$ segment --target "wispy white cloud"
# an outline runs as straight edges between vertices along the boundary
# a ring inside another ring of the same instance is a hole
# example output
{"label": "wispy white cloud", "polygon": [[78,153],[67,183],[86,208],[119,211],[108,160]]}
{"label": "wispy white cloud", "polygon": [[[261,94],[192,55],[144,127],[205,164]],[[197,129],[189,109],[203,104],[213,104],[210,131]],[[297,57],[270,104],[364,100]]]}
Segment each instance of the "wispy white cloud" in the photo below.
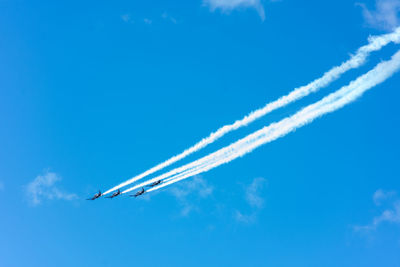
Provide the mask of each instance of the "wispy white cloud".
{"label": "wispy white cloud", "polygon": [[132,18],[130,14],[124,14],[120,16],[123,22],[124,21],[126,23],[133,23],[133,22]]}
{"label": "wispy white cloud", "polygon": [[54,172],[46,172],[42,175],[39,175],[31,182],[26,186],[26,193],[31,204],[35,206],[40,204],[44,200],[66,200],[70,201],[78,198],[76,194],[68,193],[64,192],[58,188],[55,184],[63,179]]}
{"label": "wispy white cloud", "polygon": [[265,13],[263,5],[262,5],[260,0],[203,0],[203,4],[209,6],[212,11],[219,9],[224,12],[229,12],[235,9],[242,8],[252,8],[256,9],[256,10],[263,21],[265,18]]}
{"label": "wispy white cloud", "polygon": [[[391,223],[400,224],[400,202],[397,198],[390,203],[391,208],[386,208],[382,211],[380,215],[374,217],[371,223],[367,225],[359,226],[355,226],[354,229],[356,231],[365,231],[374,230],[383,223]],[[387,199],[391,198],[397,194],[393,191],[386,192],[380,189],[374,193],[373,198],[375,205],[379,206],[381,205],[381,201]]]}
{"label": "wispy white cloud", "polygon": [[375,6],[375,10],[368,9],[366,5],[362,3],[357,3],[357,5],[361,6],[364,18],[367,24],[371,27],[386,30],[392,30],[400,24],[399,18],[400,6],[400,0],[376,0]]}
{"label": "wispy white cloud", "polygon": [[251,184],[246,188],[246,200],[251,207],[260,208],[262,208],[264,204],[264,200],[260,195],[262,189],[266,186],[267,182],[265,178],[259,177],[260,178],[255,178]]}
{"label": "wispy white cloud", "polygon": [[178,186],[170,188],[169,192],[176,198],[182,207],[181,214],[182,216],[186,216],[193,211],[198,210],[198,207],[194,203],[196,196],[201,199],[206,198],[212,194],[214,189],[212,185],[208,184],[208,182],[199,176],[195,176],[193,179],[189,180],[184,183],[178,185]]}
{"label": "wispy white cloud", "polygon": [[250,212],[247,214],[238,210],[236,210],[234,214],[234,218],[239,222],[244,223],[253,223],[256,221],[258,212],[264,207],[264,199],[262,196],[262,190],[267,186],[267,179],[261,177],[253,179],[252,183],[245,188],[245,200],[250,207]]}
{"label": "wispy white cloud", "polygon": [[185,198],[189,195],[193,193],[197,193],[199,196],[203,198],[209,196],[213,191],[213,187],[207,183],[207,181],[203,179],[203,178],[199,176],[195,176],[193,179],[189,180],[185,183],[182,183],[182,185],[172,188],[171,188],[170,192],[176,197],[180,199]]}
{"label": "wispy white cloud", "polygon": [[396,201],[398,202],[395,202],[392,209],[387,209],[382,212],[381,215],[374,217],[372,223],[362,226],[356,226],[353,228],[357,231],[366,230],[372,230],[376,229],[379,225],[385,222],[394,223],[400,224],[400,201]]}
{"label": "wispy white cloud", "polygon": [[[134,20],[132,16],[129,14],[124,14],[120,16],[120,17],[123,22],[132,24],[135,23],[143,23],[149,25],[154,24],[152,23],[157,22],[157,19],[155,20],[151,18],[147,17],[143,18],[136,18],[136,20]],[[178,23],[176,19],[166,12],[162,13],[161,17],[163,20],[172,22],[172,23],[176,24]]]}
{"label": "wispy white cloud", "polygon": [[165,20],[171,21],[172,23],[176,24],[178,23],[176,19],[172,16],[166,12],[164,12],[163,14],[162,12],[161,18]]}
{"label": "wispy white cloud", "polygon": [[373,196],[373,200],[376,206],[377,204],[377,206],[381,205],[381,202],[385,200],[389,199],[395,196],[396,194],[396,192],[394,191],[385,191],[381,189],[380,189],[376,191]]}
{"label": "wispy white cloud", "polygon": [[248,224],[254,223],[256,219],[256,215],[253,211],[251,214],[246,215],[237,210],[236,209],[234,216],[234,217],[238,222]]}
{"label": "wispy white cloud", "polygon": [[152,20],[147,18],[144,18],[144,21],[143,19],[144,23],[148,24],[152,24]]}

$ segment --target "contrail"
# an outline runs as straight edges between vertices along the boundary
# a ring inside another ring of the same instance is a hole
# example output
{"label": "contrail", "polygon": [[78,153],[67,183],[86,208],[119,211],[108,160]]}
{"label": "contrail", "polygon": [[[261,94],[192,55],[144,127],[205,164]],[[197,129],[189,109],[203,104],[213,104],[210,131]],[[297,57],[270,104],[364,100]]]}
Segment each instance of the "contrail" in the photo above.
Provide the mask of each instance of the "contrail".
{"label": "contrail", "polygon": [[287,95],[284,96],[264,106],[264,107],[252,112],[240,120],[235,121],[233,124],[226,125],[220,128],[193,146],[187,149],[180,154],[176,155],[164,162],[159,164],[148,170],[108,190],[103,194],[106,194],[137,181],[178,161],[197,151],[214,142],[226,134],[239,128],[245,126],[254,121],[277,109],[302,98],[328,85],[339,78],[343,74],[351,69],[356,68],[364,64],[367,58],[371,52],[379,50],[391,42],[398,43],[400,42],[400,26],[394,32],[378,36],[369,37],[369,44],[361,47],[357,50],[356,54],[352,56],[349,60],[344,62],[340,65],[332,68],[321,77],[306,85],[295,89]]}
{"label": "contrail", "polygon": [[[168,172],[153,179],[146,181],[128,189],[122,192],[126,193],[146,185],[152,182],[164,179],[166,178],[177,174],[180,173],[179,175],[182,175],[187,173],[192,170],[192,168],[198,169],[205,165],[209,164],[209,162],[206,162],[202,161],[202,162],[197,164],[201,165],[201,166],[189,165],[185,165],[179,168],[174,169]],[[371,44],[375,44],[372,46],[376,48],[380,47],[377,44],[383,45],[381,44],[385,43],[381,40],[382,36],[378,37],[374,37],[381,41],[374,42],[372,41],[371,40]],[[382,39],[387,41],[387,38]],[[369,48],[367,49],[371,49],[373,48]],[[362,50],[362,49],[363,48],[359,49]]]}
{"label": "contrail", "polygon": [[335,111],[352,102],[363,95],[363,93],[375,86],[383,82],[394,74],[400,67],[400,50],[392,56],[391,60],[379,63],[375,68],[353,81],[348,85],[331,94],[319,101],[304,108],[295,114],[278,122],[263,128],[232,144],[209,155],[187,165],[185,172],[174,176],[168,179],[161,185],[147,191],[150,192],[187,178],[197,174],[205,172],[251,152],[258,147],[282,137],[324,115]]}

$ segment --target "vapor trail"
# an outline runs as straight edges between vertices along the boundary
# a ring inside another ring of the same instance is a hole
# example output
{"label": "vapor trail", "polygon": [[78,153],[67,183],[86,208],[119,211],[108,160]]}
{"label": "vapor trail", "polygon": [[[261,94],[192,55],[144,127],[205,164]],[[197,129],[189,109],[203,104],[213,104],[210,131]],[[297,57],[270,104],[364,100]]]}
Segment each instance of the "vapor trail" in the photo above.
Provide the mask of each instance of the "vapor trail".
{"label": "vapor trail", "polygon": [[371,52],[379,50],[391,42],[398,43],[400,42],[400,26],[394,32],[378,36],[369,37],[369,44],[361,47],[357,50],[356,54],[352,56],[349,60],[344,62],[340,65],[332,68],[321,77],[306,85],[295,89],[287,95],[284,96],[264,106],[264,107],[252,112],[240,120],[235,121],[233,124],[225,125],[202,140],[193,146],[185,150],[181,153],[128,180],[108,190],[103,194],[106,194],[137,181],[178,161],[214,142],[226,134],[239,128],[245,126],[254,121],[277,109],[302,98],[312,93],[317,91],[321,88],[326,86],[340,77],[344,73],[350,70],[358,67],[365,63],[367,58]]}
{"label": "vapor trail", "polygon": [[365,92],[375,86],[383,82],[394,74],[400,67],[400,49],[390,60],[379,63],[375,68],[353,81],[348,85],[331,94],[319,101],[304,108],[295,114],[280,121],[263,128],[228,146],[198,160],[186,165],[186,171],[168,179],[161,185],[147,191],[150,192],[187,178],[197,174],[205,172],[223,164],[227,163],[252,151],[262,145],[273,141],[305,125],[310,123],[317,118],[337,110],[357,99]]}

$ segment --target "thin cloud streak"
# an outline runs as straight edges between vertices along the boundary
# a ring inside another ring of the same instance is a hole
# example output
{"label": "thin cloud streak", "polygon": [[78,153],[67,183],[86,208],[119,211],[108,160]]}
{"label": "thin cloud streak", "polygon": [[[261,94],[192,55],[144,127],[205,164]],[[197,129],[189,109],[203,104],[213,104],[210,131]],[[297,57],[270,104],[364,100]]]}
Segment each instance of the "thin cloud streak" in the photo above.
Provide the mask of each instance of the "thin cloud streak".
{"label": "thin cloud streak", "polygon": [[361,6],[363,13],[364,18],[368,25],[375,28],[386,30],[392,30],[399,25],[400,20],[398,15],[400,11],[400,0],[376,0],[376,10],[369,10],[364,3],[357,3],[357,5]]}
{"label": "thin cloud streak", "polygon": [[262,5],[260,0],[204,0],[202,4],[210,6],[211,11],[215,11],[216,9],[220,9],[224,12],[229,12],[235,9],[240,8],[254,8],[258,13],[262,20],[265,20],[265,11],[263,5]]}
{"label": "thin cloud streak", "polygon": [[182,167],[186,171],[165,180],[166,181],[162,184],[147,191],[150,192],[164,187],[190,177],[194,175],[208,171],[216,167],[248,154],[261,145],[271,142],[297,129],[310,123],[316,119],[324,115],[335,111],[352,102],[364,94],[364,92],[383,82],[397,72],[400,67],[400,50],[390,60],[379,63],[376,67],[371,70],[337,91],[325,97],[321,100],[304,108],[295,114],[280,121],[267,126],[228,146]]}
{"label": "thin cloud streak", "polygon": [[268,181],[264,178],[261,177],[253,179],[252,183],[245,188],[245,199],[251,209],[250,213],[246,214],[239,210],[235,210],[234,217],[238,222],[249,224],[255,222],[257,218],[257,214],[264,206],[264,200],[262,196],[261,197],[261,192],[266,185]]}
{"label": "thin cloud streak", "polygon": [[[367,58],[371,52],[377,51],[391,42],[400,43],[400,27],[395,32],[378,36],[370,37],[368,44],[359,48],[356,53],[348,60],[326,72],[323,76],[304,86],[295,89],[287,95],[267,104],[264,107],[254,111],[249,114],[242,119],[236,121],[232,124],[226,125],[220,128],[193,146],[187,149],[181,153],[130,179],[106,191],[105,194],[106,194],[135,182],[164,168],[178,161],[199,150],[216,141],[228,133],[243,127],[277,109],[283,107],[308,95],[317,91],[321,88],[328,86],[331,83],[339,78],[344,73],[352,69],[357,68],[365,63]],[[178,167],[177,172],[169,172],[167,176],[160,176],[164,178],[181,172],[186,170]],[[125,191],[125,193],[134,190],[138,187],[134,187]],[[141,186],[146,185],[146,183],[139,185]]]}
{"label": "thin cloud streak", "polygon": [[193,196],[196,196],[201,199],[204,199],[208,197],[212,194],[214,189],[213,186],[209,185],[208,182],[199,176],[195,176],[192,180],[183,183],[176,187],[171,188],[169,191],[177,200],[182,207],[180,214],[185,217],[191,212],[199,209],[193,201]]}
{"label": "thin cloud streak", "polygon": [[165,12],[163,13],[162,13],[161,17],[162,19],[171,21],[173,24],[177,24],[178,22],[174,17],[170,15],[166,12]]}
{"label": "thin cloud streak", "polygon": [[250,214],[248,215],[244,214],[241,212],[237,210],[236,210],[234,214],[234,219],[235,217],[236,221],[247,224],[254,223],[256,219],[255,213]]}
{"label": "thin cloud streak", "polygon": [[396,195],[396,192],[394,191],[385,191],[381,189],[380,189],[376,191],[373,196],[373,200],[375,204],[375,205],[380,206],[382,202],[383,201],[388,199],[391,198]]}
{"label": "thin cloud streak", "polygon": [[51,172],[47,172],[42,175],[38,175],[35,179],[26,186],[26,193],[29,199],[31,204],[34,206],[41,204],[43,200],[68,200],[68,201],[77,199],[78,198],[76,194],[68,193],[61,190],[55,184],[63,179],[55,173]]}
{"label": "thin cloud streak", "polygon": [[394,208],[392,209],[388,209],[383,211],[382,214],[374,218],[371,224],[364,226],[358,226],[354,227],[355,232],[356,231],[360,231],[364,230],[365,231],[374,230],[381,224],[386,222],[399,224],[400,222],[400,201],[398,201],[394,203]]}
{"label": "thin cloud streak", "polygon": [[[374,217],[371,223],[367,225],[361,226],[354,226],[354,230],[359,232],[362,231],[370,231],[375,230],[383,223],[391,223],[400,224],[400,201],[396,199],[390,202],[394,207],[391,209],[386,209],[378,216]],[[381,201],[391,199],[396,195],[396,191],[390,191],[386,192],[380,189],[374,193],[373,198],[374,202],[376,206],[381,206]]]}
{"label": "thin cloud streak", "polygon": [[266,183],[266,179],[259,177],[260,178],[255,178],[251,184],[247,187],[245,192],[246,200],[251,207],[258,208],[262,208],[264,204],[264,200],[260,195],[260,191],[265,187]]}
{"label": "thin cloud streak", "polygon": [[132,16],[128,14],[124,14],[120,16],[123,22],[124,21],[126,23],[133,23],[133,21],[131,17]]}
{"label": "thin cloud streak", "polygon": [[143,18],[145,19],[143,20],[145,24],[150,24],[148,25],[152,24],[152,20],[147,18]]}

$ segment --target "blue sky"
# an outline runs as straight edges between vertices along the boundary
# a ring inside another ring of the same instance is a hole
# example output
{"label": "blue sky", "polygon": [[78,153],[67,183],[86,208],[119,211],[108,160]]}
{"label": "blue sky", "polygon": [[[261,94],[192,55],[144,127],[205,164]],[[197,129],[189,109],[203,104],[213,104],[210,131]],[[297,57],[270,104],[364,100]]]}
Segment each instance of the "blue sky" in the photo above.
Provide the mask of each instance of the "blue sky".
{"label": "blue sky", "polygon": [[[218,128],[319,77],[326,71],[344,61],[362,45],[366,44],[368,36],[385,33],[397,26],[400,0],[354,1],[259,1],[255,0],[163,1],[88,1],[42,2],[0,0],[0,207],[0,266],[7,266],[192,266],[400,266],[400,161],[399,74],[374,88],[357,101],[243,157],[213,170],[138,199],[124,197],[91,201],[84,200],[100,189],[105,190],[177,154]],[[189,162],[216,150],[274,121],[278,121],[339,88],[392,55],[398,48],[393,43],[372,55],[367,64],[348,73],[319,92],[277,111],[233,133],[173,166]]]}

